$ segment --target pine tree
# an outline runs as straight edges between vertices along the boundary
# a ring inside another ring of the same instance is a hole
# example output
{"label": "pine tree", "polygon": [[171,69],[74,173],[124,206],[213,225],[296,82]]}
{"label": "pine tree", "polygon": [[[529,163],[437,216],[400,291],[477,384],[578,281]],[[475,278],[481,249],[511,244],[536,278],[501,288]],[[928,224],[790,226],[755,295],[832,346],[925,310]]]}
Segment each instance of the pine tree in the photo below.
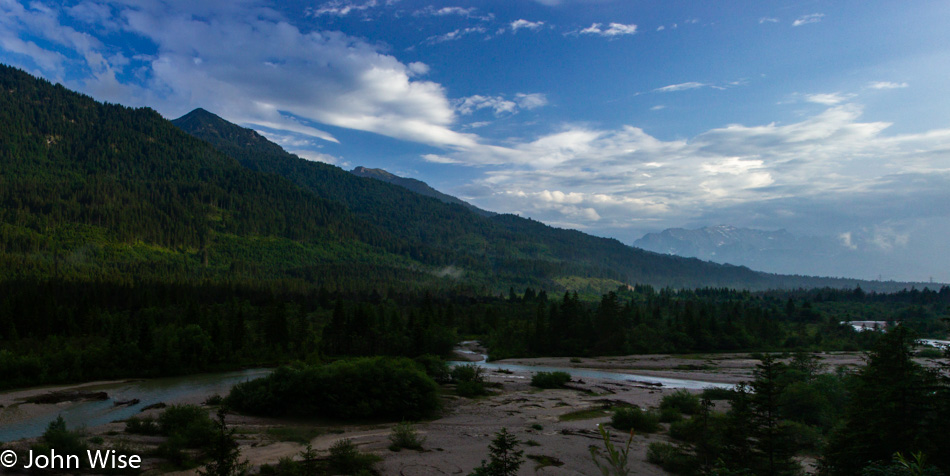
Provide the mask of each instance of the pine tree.
{"label": "pine tree", "polygon": [[480,466],[473,471],[469,476],[514,476],[524,461],[523,454],[524,450],[516,450],[520,443],[515,436],[509,433],[506,428],[502,428],[489,445],[489,451],[490,461],[488,464],[483,460]]}
{"label": "pine tree", "polygon": [[239,445],[234,437],[234,430],[226,427],[224,409],[219,409],[217,413],[216,432],[212,439],[208,453],[212,460],[203,469],[198,471],[198,476],[241,476],[247,474],[249,463],[245,461],[240,461],[240,452]]}

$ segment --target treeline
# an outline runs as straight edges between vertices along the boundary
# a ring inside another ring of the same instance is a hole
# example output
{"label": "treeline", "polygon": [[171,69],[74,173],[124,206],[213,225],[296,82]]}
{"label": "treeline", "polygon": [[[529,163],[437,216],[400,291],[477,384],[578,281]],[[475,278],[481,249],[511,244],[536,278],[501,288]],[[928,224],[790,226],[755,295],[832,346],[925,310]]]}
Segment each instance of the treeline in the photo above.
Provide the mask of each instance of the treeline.
{"label": "treeline", "polygon": [[[474,333],[487,334],[493,358],[533,355],[618,355],[640,353],[714,352],[749,350],[779,350],[812,349],[856,350],[867,349],[876,340],[877,334],[855,332],[841,321],[860,320],[902,321],[907,326],[928,335],[946,335],[949,310],[940,300],[932,301],[930,297],[948,295],[947,287],[937,292],[924,290],[918,300],[892,301],[883,295],[827,290],[812,294],[797,292],[775,292],[759,293],[711,288],[692,290],[655,289],[649,286],[640,285],[608,293],[597,304],[581,301],[575,293],[565,293],[561,299],[549,299],[545,293],[536,293],[530,289],[520,296],[512,292],[507,301],[520,312],[505,316],[490,314],[470,328]],[[830,298],[839,294],[848,296],[847,308],[842,308]]]}
{"label": "treeline", "polygon": [[[530,288],[506,297],[481,294],[466,289],[349,291],[292,281],[216,283],[203,282],[40,280],[25,278],[0,280],[0,383],[6,388],[46,383],[137,376],[160,376],[257,365],[272,365],[298,360],[314,362],[342,357],[383,355],[413,357],[425,354],[446,356],[461,337],[480,337],[488,343],[493,358],[517,356],[788,350],[856,350],[870,348],[878,334],[855,332],[817,302],[722,289],[679,291],[641,286],[605,294],[599,301],[582,301],[574,292],[555,298]],[[935,330],[930,335],[946,335],[946,309],[934,304],[923,318],[904,321],[907,326]],[[899,319],[916,306],[883,306],[869,301],[862,304],[873,312]]]}

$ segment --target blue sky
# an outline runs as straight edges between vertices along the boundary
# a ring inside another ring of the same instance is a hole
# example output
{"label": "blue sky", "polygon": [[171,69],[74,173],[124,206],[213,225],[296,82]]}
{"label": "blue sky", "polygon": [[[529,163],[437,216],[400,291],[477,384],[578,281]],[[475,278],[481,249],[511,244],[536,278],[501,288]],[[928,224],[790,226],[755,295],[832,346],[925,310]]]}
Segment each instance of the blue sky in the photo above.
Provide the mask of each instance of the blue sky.
{"label": "blue sky", "polygon": [[0,0],[0,60],[106,101],[152,107],[171,119],[199,106],[261,132],[302,157],[334,163],[344,168],[365,165],[420,179],[486,209],[514,213],[630,243],[652,230],[723,224],[837,237],[843,249],[888,257],[884,278],[950,281],[950,31],[950,6],[940,1],[773,1],[498,0],[494,1],[343,0],[272,2],[253,0],[88,0],[67,2]]}

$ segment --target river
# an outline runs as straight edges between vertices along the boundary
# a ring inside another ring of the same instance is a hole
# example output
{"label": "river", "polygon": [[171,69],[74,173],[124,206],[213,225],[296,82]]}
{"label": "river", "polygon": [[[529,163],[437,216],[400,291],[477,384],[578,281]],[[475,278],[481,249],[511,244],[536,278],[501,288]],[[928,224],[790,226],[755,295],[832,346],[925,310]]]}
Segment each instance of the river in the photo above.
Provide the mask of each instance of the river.
{"label": "river", "polygon": [[[0,443],[41,436],[51,421],[62,415],[69,428],[92,427],[126,419],[139,413],[144,407],[161,402],[168,404],[201,401],[213,394],[226,395],[234,384],[268,375],[273,369],[253,369],[242,371],[107,383],[99,385],[81,385],[84,392],[106,392],[110,398],[100,401],[65,402],[50,407],[46,405],[36,406],[30,405],[35,412],[24,411],[18,403],[0,409]],[[461,347],[472,342],[462,342],[456,352],[475,354],[480,360],[473,362],[450,362],[450,365],[474,364],[486,369],[497,370],[503,369],[525,373],[562,371],[568,373],[574,378],[585,378],[626,381],[650,384],[659,384],[667,388],[700,389],[710,387],[733,388],[732,384],[717,383],[694,380],[667,378],[626,373],[564,367],[532,366],[487,362],[487,356]],[[139,404],[115,406],[115,402],[139,399]],[[24,391],[22,389],[0,393],[0,397]]]}
{"label": "river", "polygon": [[464,347],[467,344],[474,344],[474,341],[464,341],[454,350],[459,353],[473,355],[481,358],[477,361],[458,361],[448,362],[453,366],[457,365],[474,364],[485,369],[496,370],[506,369],[505,370],[531,373],[540,372],[552,372],[557,371],[566,372],[574,378],[588,378],[627,381],[651,384],[660,384],[664,387],[669,388],[700,389],[712,387],[730,389],[735,388],[734,384],[708,382],[695,380],[659,377],[628,373],[603,371],[566,367],[531,366],[527,365],[501,364],[487,361],[487,355],[470,350]]}
{"label": "river", "polygon": [[[201,401],[213,394],[225,396],[235,384],[267,375],[273,369],[252,369],[239,371],[168,378],[138,380],[96,385],[83,385],[81,391],[86,392],[107,392],[108,400],[96,401],[66,402],[53,405],[53,411],[26,412],[17,403],[0,409],[0,442],[5,442],[40,436],[58,415],[62,415],[69,428],[91,427],[126,419],[138,413],[146,406],[162,402],[169,404]],[[132,405],[115,406],[115,402],[139,399],[139,403]],[[23,392],[23,389],[0,393],[0,396]]]}

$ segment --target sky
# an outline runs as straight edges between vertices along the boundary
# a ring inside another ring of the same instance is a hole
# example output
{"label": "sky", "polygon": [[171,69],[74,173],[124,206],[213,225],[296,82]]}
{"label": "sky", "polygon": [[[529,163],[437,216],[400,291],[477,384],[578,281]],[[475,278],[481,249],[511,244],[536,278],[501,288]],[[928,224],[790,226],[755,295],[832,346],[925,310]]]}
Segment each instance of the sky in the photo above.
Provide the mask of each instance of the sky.
{"label": "sky", "polygon": [[836,238],[844,249],[887,258],[876,273],[885,279],[950,281],[950,28],[950,5],[942,1],[811,0],[807,1],[546,0],[323,0],[301,1],[226,0],[86,0],[65,2],[0,0],[0,61],[111,103],[151,107],[171,120],[199,107],[256,130],[303,158],[332,163],[349,170],[360,164],[414,178],[489,210],[510,213],[631,243],[646,233],[673,227],[695,228],[722,224]]}

